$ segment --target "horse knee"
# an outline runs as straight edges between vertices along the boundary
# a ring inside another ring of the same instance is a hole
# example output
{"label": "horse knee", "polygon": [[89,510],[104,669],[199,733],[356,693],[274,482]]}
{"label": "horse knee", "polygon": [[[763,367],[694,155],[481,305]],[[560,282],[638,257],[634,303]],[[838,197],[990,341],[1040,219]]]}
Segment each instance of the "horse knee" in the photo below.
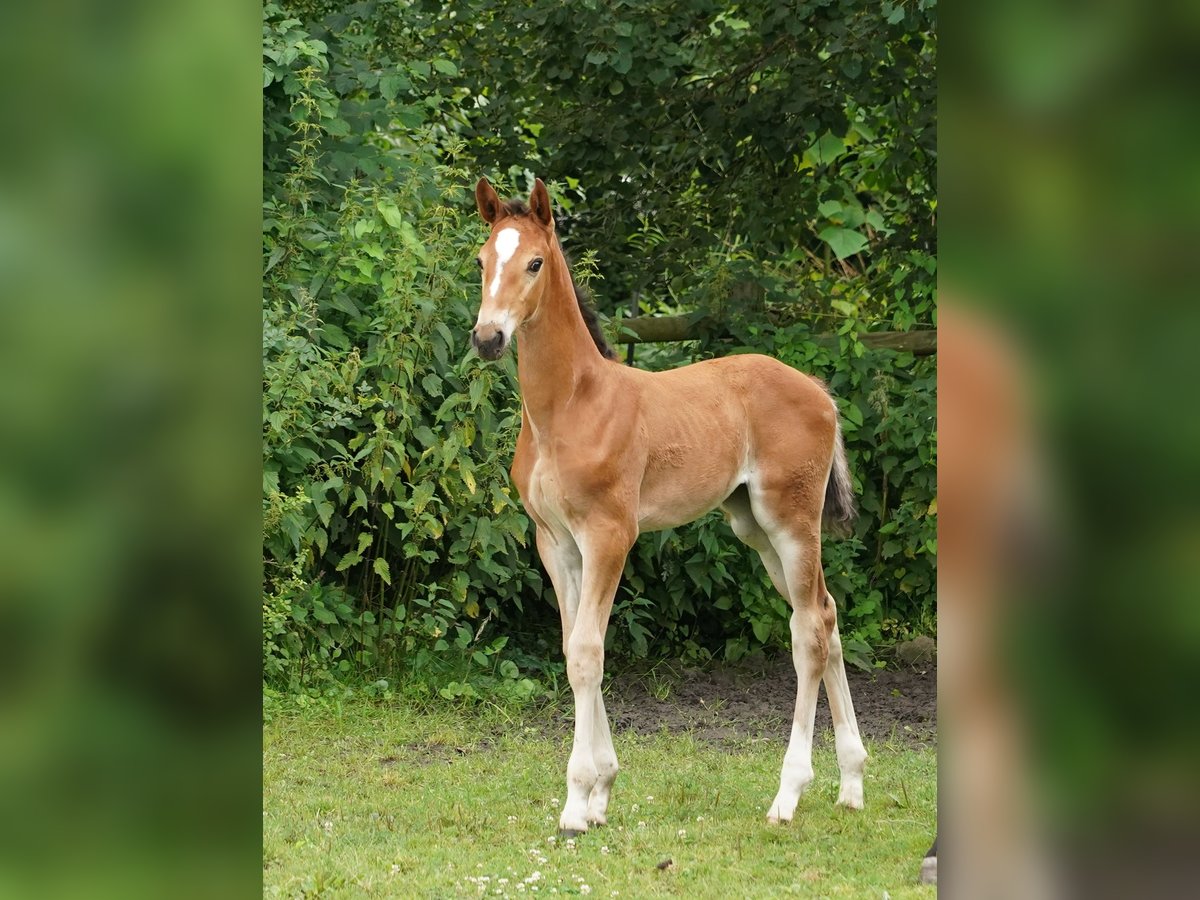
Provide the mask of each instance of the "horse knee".
{"label": "horse knee", "polygon": [[568,642],[567,661],[567,676],[573,690],[581,690],[599,686],[602,677],[603,659],[603,639],[578,636],[574,634]]}
{"label": "horse knee", "polygon": [[829,660],[831,651],[830,638],[832,632],[822,617],[806,615],[794,611],[791,624],[793,657],[798,674],[803,668],[816,675],[824,672]]}
{"label": "horse knee", "polygon": [[824,672],[827,667],[830,656],[830,646],[828,633],[823,625],[819,625],[812,630],[809,646],[809,657],[814,671],[819,674]]}

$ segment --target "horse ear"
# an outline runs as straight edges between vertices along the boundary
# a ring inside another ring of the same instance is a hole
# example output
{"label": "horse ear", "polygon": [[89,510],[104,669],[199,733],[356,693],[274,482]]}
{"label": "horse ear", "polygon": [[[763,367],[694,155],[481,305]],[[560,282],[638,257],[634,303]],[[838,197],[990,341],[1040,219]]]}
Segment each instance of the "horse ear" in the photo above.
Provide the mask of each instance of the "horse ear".
{"label": "horse ear", "polygon": [[538,178],[531,193],[529,206],[536,220],[542,225],[553,230],[554,226],[554,221],[549,194],[542,180]]}
{"label": "horse ear", "polygon": [[489,224],[493,224],[501,217],[502,204],[496,192],[484,176],[477,183],[475,191],[478,209],[482,218]]}

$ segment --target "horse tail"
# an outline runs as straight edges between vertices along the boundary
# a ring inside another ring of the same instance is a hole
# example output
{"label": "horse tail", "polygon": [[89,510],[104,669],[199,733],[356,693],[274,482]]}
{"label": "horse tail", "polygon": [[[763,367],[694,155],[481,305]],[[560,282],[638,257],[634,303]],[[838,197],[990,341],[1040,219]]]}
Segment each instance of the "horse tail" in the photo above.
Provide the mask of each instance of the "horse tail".
{"label": "horse tail", "polygon": [[832,461],[826,487],[823,511],[823,521],[827,531],[840,536],[847,536],[851,533],[856,514],[856,507],[851,476],[848,467],[839,415],[835,403],[835,437]]}

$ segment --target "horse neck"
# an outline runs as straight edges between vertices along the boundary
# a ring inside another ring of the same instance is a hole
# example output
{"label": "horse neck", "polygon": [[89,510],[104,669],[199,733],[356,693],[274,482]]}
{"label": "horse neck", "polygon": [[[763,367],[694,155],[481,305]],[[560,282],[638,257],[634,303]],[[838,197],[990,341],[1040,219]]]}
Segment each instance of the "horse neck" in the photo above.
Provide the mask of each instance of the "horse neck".
{"label": "horse neck", "polygon": [[556,254],[547,260],[549,278],[537,312],[522,328],[518,350],[518,374],[523,405],[535,427],[547,426],[563,411],[581,380],[602,374],[604,359],[598,352],[583,320],[565,259]]}

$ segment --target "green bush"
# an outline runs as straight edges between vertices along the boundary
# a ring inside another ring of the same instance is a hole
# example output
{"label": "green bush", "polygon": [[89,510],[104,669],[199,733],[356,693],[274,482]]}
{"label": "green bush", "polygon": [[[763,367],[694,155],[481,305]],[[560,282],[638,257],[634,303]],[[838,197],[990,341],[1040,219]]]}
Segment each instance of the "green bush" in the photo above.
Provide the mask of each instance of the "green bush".
{"label": "green bush", "polygon": [[[561,670],[557,613],[531,541],[532,531],[507,476],[520,419],[512,360],[489,367],[465,351],[479,293],[474,258],[487,233],[475,213],[470,189],[479,173],[454,124],[459,114],[451,59],[389,59],[371,33],[347,27],[335,45],[279,5],[267,4],[264,19],[264,227],[263,366],[264,677],[272,690],[293,692],[351,680],[368,685],[399,677],[442,699],[464,702],[495,696],[518,702],[538,696]],[[720,318],[724,329],[702,343],[638,351],[651,366],[675,365],[713,353],[763,351],[826,379],[838,398],[862,511],[854,537],[825,547],[829,588],[844,602],[843,635],[853,660],[868,665],[872,649],[908,631],[933,629],[935,528],[934,363],[904,354],[863,350],[857,329],[929,321],[932,261],[918,253],[856,279],[802,259],[758,262],[743,251],[712,253],[710,269],[695,272],[693,303]],[[613,610],[608,644],[617,655],[736,659],[757,650],[787,646],[786,609],[757,562],[715,514],[692,526],[642,537],[631,555]],[[801,312],[838,312],[839,346],[813,343],[806,325],[770,318],[798,283],[806,296]],[[730,283],[750,281],[762,288],[762,304],[728,305]]]}

